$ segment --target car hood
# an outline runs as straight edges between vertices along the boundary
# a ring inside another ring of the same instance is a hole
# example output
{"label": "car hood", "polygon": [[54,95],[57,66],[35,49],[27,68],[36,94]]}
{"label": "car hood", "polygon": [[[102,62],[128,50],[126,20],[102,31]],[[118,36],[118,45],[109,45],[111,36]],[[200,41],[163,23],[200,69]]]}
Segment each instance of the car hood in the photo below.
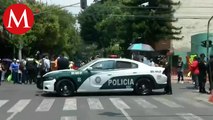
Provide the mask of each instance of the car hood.
{"label": "car hood", "polygon": [[58,74],[62,72],[67,72],[76,71],[78,70],[70,69],[64,69],[62,70],[57,70],[49,72],[44,75],[43,76],[43,77],[53,74]]}

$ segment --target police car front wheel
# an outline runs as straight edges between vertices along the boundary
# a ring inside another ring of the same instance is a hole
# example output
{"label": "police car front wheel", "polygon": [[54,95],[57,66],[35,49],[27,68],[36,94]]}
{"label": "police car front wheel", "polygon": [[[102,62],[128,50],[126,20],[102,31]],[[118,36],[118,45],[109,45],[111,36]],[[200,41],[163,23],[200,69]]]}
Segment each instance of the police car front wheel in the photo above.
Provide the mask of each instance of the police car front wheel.
{"label": "police car front wheel", "polygon": [[74,83],[73,85],[72,81],[64,79],[62,80],[60,80],[56,85],[56,91],[59,95],[64,97],[68,96],[72,96],[74,93]]}
{"label": "police car front wheel", "polygon": [[150,83],[148,79],[141,79],[137,81],[135,85],[135,89],[134,90],[136,94],[141,95],[145,95],[150,94],[152,90],[151,89]]}

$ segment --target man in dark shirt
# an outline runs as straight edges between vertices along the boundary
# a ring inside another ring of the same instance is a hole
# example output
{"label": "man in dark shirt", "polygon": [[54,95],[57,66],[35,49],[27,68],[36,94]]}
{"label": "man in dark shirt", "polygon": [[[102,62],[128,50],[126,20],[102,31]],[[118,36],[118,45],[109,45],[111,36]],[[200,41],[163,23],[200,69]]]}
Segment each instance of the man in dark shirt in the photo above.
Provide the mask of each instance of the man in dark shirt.
{"label": "man in dark shirt", "polygon": [[171,76],[171,67],[170,62],[171,58],[169,56],[165,56],[162,60],[162,67],[166,68],[165,69],[163,73],[167,76],[167,83],[165,89],[164,89],[166,94],[171,95],[172,95],[172,91]]}
{"label": "man in dark shirt", "polygon": [[69,60],[66,58],[65,58],[63,54],[58,58],[57,62],[58,68],[58,70],[67,69],[69,68]]}
{"label": "man in dark shirt", "polygon": [[200,58],[198,66],[200,73],[198,77],[199,83],[199,92],[202,93],[207,93],[205,89],[206,79],[207,73],[206,75],[207,69],[205,58],[205,54],[201,53],[203,54],[200,54]]}
{"label": "man in dark shirt", "polygon": [[32,84],[32,82],[36,82],[37,70],[37,64],[34,58],[28,58],[26,62],[26,68],[28,75],[28,81],[26,81],[25,80],[25,84],[28,82],[30,83],[28,84]]}
{"label": "man in dark shirt", "polygon": [[209,82],[210,86],[209,91],[212,92],[213,88],[212,79],[213,81],[213,57],[211,54],[210,59],[208,62],[207,69]]}

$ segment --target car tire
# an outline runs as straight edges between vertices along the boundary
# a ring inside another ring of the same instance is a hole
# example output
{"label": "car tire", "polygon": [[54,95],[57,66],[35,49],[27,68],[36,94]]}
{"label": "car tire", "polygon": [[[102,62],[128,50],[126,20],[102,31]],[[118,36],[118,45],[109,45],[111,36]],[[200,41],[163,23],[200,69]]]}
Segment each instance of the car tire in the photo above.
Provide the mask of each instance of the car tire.
{"label": "car tire", "polygon": [[142,78],[144,79],[141,79],[136,82],[134,90],[136,94],[141,95],[147,95],[151,93],[152,91],[150,83],[150,80],[146,78]]}
{"label": "car tire", "polygon": [[60,81],[56,83],[56,92],[61,96],[65,97],[69,96],[73,96],[74,94],[74,89],[75,91],[74,86],[74,85],[72,81],[65,79],[61,80]]}

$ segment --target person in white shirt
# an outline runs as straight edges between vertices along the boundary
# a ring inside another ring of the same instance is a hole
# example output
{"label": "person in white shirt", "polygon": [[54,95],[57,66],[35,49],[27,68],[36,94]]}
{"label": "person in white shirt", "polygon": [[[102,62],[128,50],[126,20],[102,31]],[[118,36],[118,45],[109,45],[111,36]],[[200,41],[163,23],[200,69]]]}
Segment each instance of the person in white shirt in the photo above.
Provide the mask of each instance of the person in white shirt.
{"label": "person in white shirt", "polygon": [[154,63],[153,59],[150,59],[150,61],[149,65],[155,67],[155,63]]}

